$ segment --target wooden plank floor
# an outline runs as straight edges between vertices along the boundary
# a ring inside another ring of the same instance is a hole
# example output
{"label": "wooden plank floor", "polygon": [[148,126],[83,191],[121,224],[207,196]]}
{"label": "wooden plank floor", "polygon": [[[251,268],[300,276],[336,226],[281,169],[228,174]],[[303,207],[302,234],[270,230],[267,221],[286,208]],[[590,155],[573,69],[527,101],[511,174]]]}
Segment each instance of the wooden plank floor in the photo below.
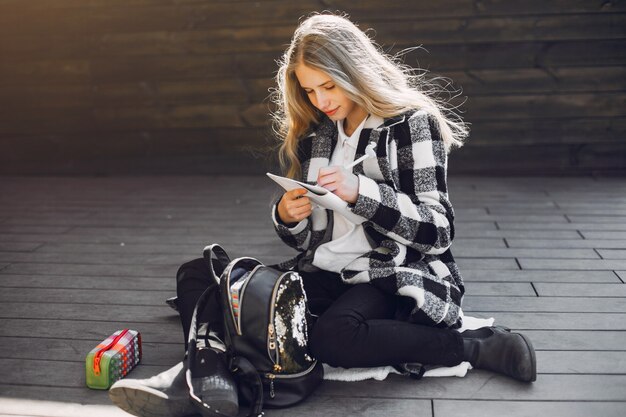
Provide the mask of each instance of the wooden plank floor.
{"label": "wooden plank floor", "polygon": [[[164,305],[164,299],[174,294],[174,275],[181,262],[199,256],[205,243],[219,242],[234,255],[252,255],[270,264],[294,254],[275,237],[268,215],[270,202],[278,190],[269,179],[253,177],[153,177],[106,178],[38,177],[0,177],[0,412],[1,416],[118,416],[127,415],[110,404],[106,392],[89,390],[84,383],[84,355],[113,330],[125,327],[140,329],[144,337],[144,362],[129,376],[143,378],[161,371],[182,359],[182,334],[176,313]],[[351,383],[325,382],[309,401],[292,409],[266,412],[268,416],[504,416],[625,416],[626,408],[626,179],[617,178],[479,178],[453,177],[449,180],[451,198],[457,214],[457,236],[454,251],[467,283],[466,312],[477,317],[495,317],[496,322],[527,333],[537,348],[538,382],[528,385],[475,369],[464,378],[425,379],[420,382],[393,376],[382,382],[370,381]]]}

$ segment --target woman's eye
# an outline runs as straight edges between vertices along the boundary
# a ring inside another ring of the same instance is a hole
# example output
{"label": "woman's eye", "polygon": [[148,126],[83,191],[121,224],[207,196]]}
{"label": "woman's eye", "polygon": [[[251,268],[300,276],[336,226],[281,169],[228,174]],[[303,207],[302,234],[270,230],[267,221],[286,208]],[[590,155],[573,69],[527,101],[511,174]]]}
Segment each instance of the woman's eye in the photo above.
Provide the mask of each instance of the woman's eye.
{"label": "woman's eye", "polygon": [[326,87],[326,90],[330,90],[336,87],[333,85],[331,86]]}
{"label": "woman's eye", "polygon": [[311,90],[307,91],[306,89],[305,92],[308,96],[309,95],[313,93],[313,91]]}

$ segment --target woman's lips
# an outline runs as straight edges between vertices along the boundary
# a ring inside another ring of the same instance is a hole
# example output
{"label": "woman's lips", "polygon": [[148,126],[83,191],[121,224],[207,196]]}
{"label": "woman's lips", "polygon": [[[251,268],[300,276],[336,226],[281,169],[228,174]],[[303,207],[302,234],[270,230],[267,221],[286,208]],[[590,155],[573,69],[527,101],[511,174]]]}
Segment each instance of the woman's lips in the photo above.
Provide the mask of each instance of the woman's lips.
{"label": "woman's lips", "polygon": [[331,116],[335,114],[339,108],[340,107],[338,107],[333,110],[326,112],[324,113],[327,114],[329,116]]}

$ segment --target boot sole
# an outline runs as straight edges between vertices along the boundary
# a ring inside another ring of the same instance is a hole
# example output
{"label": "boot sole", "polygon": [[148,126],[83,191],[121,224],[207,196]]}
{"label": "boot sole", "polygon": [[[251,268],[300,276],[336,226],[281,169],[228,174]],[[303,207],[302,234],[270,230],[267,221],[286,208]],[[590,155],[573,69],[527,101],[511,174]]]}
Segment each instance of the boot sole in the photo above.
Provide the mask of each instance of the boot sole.
{"label": "boot sole", "polygon": [[116,387],[109,390],[109,397],[114,404],[123,410],[133,415],[141,417],[182,417],[192,415],[198,413],[188,399],[172,399],[161,392],[144,386],[135,386],[124,386]]}
{"label": "boot sole", "polygon": [[526,382],[532,382],[536,381],[537,374],[536,369],[536,356],[534,348],[530,340],[526,335],[520,333],[516,333],[520,336],[521,336],[527,346],[531,356],[532,367],[531,374],[531,378],[527,380],[523,381]]}

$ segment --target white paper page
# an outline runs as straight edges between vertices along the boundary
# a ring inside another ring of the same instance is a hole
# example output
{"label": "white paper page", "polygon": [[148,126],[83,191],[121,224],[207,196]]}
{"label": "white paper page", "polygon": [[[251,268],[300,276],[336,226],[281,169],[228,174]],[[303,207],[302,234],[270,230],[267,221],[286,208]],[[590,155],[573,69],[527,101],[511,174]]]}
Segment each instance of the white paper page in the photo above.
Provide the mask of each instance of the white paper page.
{"label": "white paper page", "polygon": [[337,212],[345,217],[350,221],[356,224],[360,224],[366,219],[353,213],[348,208],[348,203],[328,190],[320,186],[315,185],[311,185],[285,177],[278,176],[267,172],[267,176],[276,182],[284,189],[287,191],[300,188],[305,188],[307,192],[305,196],[309,197],[313,202],[325,208],[337,211]]}

